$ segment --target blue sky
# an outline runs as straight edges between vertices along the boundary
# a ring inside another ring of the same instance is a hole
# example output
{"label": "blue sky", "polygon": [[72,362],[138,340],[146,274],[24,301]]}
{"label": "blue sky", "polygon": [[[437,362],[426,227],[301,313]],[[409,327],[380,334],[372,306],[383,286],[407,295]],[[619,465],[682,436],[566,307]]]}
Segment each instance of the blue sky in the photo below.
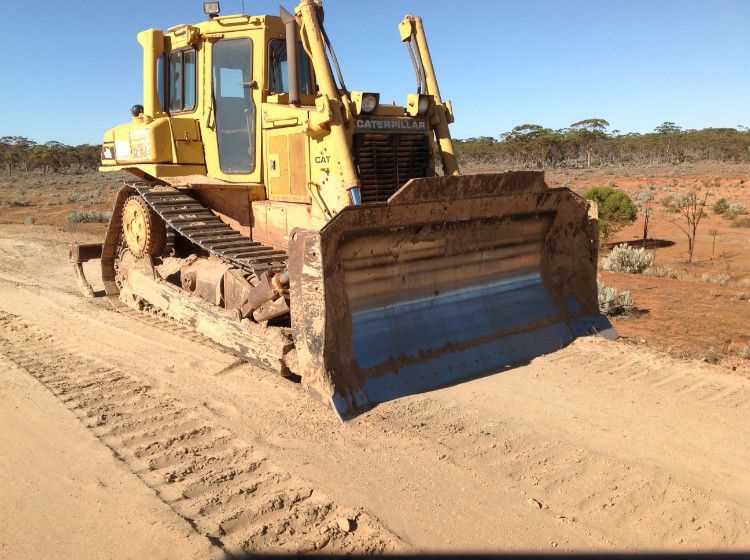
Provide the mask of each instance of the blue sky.
{"label": "blue sky", "polygon": [[[503,1],[407,0],[324,0],[327,27],[350,89],[380,91],[383,102],[404,102],[406,93],[415,90],[412,68],[395,26],[408,11],[423,17],[444,98],[453,100],[457,121],[452,127],[454,137],[496,136],[521,123],[536,123],[557,129],[588,117],[606,117],[613,130],[647,132],[666,119],[687,128],[750,126],[750,1],[638,0]],[[38,141],[57,140],[67,143],[99,143],[103,130],[129,119],[129,106],[141,102],[141,51],[134,35],[141,30],[203,20],[202,3],[197,0],[137,0],[125,2],[42,0],[0,0],[4,32],[0,62],[0,135],[24,135]],[[246,13],[278,14],[278,0],[245,0]],[[222,1],[223,14],[241,12],[241,0]],[[292,10],[294,0],[281,2]]]}

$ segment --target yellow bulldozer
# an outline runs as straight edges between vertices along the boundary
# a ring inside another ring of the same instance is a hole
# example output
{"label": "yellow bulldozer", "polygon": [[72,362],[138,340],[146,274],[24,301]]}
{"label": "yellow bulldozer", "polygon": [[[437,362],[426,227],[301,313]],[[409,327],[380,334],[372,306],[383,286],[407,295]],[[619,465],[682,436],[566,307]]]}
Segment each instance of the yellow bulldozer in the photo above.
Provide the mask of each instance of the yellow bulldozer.
{"label": "yellow bulldozer", "polygon": [[596,278],[598,225],[586,202],[567,188],[548,188],[542,172],[460,175],[449,128],[454,119],[452,104],[441,96],[421,18],[409,15],[397,26],[416,73],[416,92],[407,95],[405,105],[382,104],[378,93],[348,90],[324,25],[320,0],[302,0],[292,14],[282,8],[279,16],[220,15],[218,2],[205,2],[206,22],[138,33],[143,50],[144,104],[132,107],[133,120],[105,132],[101,152],[101,172],[125,170],[136,176],[119,191],[103,244],[73,245],[70,253],[83,293],[94,295],[81,264],[99,258],[106,295],[131,307],[156,309],[203,334],[236,355],[298,381],[345,420],[383,401],[488,374],[560,348],[581,335],[615,333],[598,309]]}

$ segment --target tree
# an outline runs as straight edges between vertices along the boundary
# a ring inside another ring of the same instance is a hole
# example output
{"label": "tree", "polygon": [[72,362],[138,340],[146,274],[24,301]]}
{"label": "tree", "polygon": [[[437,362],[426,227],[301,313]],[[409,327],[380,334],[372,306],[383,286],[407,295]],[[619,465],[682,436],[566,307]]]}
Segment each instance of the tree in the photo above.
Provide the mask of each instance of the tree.
{"label": "tree", "polygon": [[661,124],[662,125],[657,126],[654,130],[657,134],[678,134],[682,131],[681,127],[672,122],[666,121]]}
{"label": "tree", "polygon": [[643,134],[614,131],[608,133],[605,119],[588,119],[576,123],[570,128],[555,130],[533,123],[522,124],[500,135],[498,140],[487,137],[481,137],[455,141],[462,162],[466,165],[489,165],[493,167],[539,167],[578,166],[581,162],[593,166],[595,158],[599,158],[601,162],[613,165],[639,165],[684,162],[713,161],[728,162],[750,162],[750,130],[743,128],[708,128],[700,130],[686,130],[668,121],[657,127],[655,132]]}
{"label": "tree", "polygon": [[604,119],[598,118],[590,118],[571,124],[570,129],[580,137],[581,145],[585,148],[587,159],[587,167],[591,167],[591,157],[593,146],[599,141],[606,138],[606,128],[609,127],[609,122]]}
{"label": "tree", "polygon": [[633,199],[638,209],[644,220],[643,224],[642,243],[642,247],[644,247],[648,238],[650,222],[653,215],[652,205],[653,199],[653,192],[650,190],[641,190],[634,194]]}
{"label": "tree", "polygon": [[585,199],[596,202],[598,209],[598,216],[600,231],[600,244],[604,246],[612,236],[626,225],[635,221],[637,214],[637,208],[629,196],[623,191],[610,187],[601,186],[589,189],[584,195]]}
{"label": "tree", "polygon": [[689,193],[681,195],[675,198],[669,198],[664,201],[665,209],[672,215],[678,214],[680,216],[668,219],[680,228],[687,237],[688,241],[688,262],[693,264],[696,238],[698,227],[701,220],[706,214],[704,210],[707,203],[708,192],[704,193],[702,199],[699,195],[697,189],[693,188]]}
{"label": "tree", "polygon": [[28,172],[30,154],[36,143],[28,138],[17,136],[6,136],[0,138],[0,142],[3,146],[1,153],[3,160],[3,165],[5,166],[7,173],[11,174],[13,170],[22,168]]}

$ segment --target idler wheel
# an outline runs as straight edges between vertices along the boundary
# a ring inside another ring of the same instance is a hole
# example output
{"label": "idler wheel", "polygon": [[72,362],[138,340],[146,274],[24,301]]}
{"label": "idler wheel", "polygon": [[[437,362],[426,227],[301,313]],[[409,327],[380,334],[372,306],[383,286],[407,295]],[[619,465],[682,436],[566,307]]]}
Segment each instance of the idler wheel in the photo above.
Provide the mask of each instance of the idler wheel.
{"label": "idler wheel", "polygon": [[128,248],[135,257],[142,257],[146,255],[158,256],[163,252],[166,240],[166,227],[164,222],[158,214],[149,207],[142,197],[135,195],[128,198],[125,202],[122,214],[122,225],[123,235]]}

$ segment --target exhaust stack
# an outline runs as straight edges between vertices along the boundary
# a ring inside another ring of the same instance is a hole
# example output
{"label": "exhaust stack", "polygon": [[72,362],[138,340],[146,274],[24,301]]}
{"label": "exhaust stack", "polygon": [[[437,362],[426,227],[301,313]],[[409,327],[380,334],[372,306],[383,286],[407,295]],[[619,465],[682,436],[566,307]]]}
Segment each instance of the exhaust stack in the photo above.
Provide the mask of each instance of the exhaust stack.
{"label": "exhaust stack", "polygon": [[285,31],[287,55],[287,64],[289,84],[289,104],[299,106],[300,102],[299,96],[298,69],[297,30],[296,18],[280,5],[280,15],[282,22],[285,26]]}
{"label": "exhaust stack", "polygon": [[163,55],[164,45],[164,36],[162,31],[158,29],[149,29],[138,34],[137,38],[143,49],[143,114],[152,118],[156,115],[163,112],[157,86],[157,61]]}

